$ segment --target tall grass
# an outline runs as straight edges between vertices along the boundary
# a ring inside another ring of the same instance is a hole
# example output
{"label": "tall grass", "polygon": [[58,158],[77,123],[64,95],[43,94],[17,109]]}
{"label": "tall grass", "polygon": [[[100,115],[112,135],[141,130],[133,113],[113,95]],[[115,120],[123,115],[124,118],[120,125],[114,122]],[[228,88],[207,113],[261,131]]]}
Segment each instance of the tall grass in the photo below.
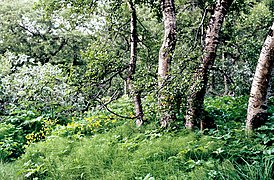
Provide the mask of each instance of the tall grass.
{"label": "tall grass", "polygon": [[147,127],[136,128],[133,123],[127,123],[105,133],[92,136],[53,137],[43,142],[36,143],[31,145],[26,149],[26,153],[18,160],[14,163],[6,164],[0,163],[0,179],[57,179],[101,179],[107,180],[140,179],[163,179],[178,180],[191,179],[196,180],[225,179],[245,179],[252,180],[258,179],[267,180],[273,179],[273,160],[265,158],[260,161],[246,161],[243,157],[241,162],[237,162],[221,155],[225,149],[225,141],[200,134],[183,130],[178,133],[172,133],[159,130],[151,129]]}
{"label": "tall grass", "polygon": [[19,176],[21,175],[16,174],[18,173],[18,167],[13,163],[4,163],[0,161],[0,179],[3,180],[7,180],[14,179],[19,180],[24,178]]}
{"label": "tall grass", "polygon": [[45,140],[39,142],[31,141],[34,143],[27,147],[24,155],[19,159],[12,163],[0,163],[0,179],[6,180],[19,179],[64,179],[121,180],[126,179],[153,180],[157,179],[172,180],[214,180],[218,179],[225,180],[251,180],[261,179],[263,180],[274,179],[273,168],[274,141],[273,126],[266,126],[259,129],[254,135],[254,137],[246,137],[244,130],[238,126],[243,122],[234,122],[242,119],[243,114],[242,109],[234,107],[234,101],[238,102],[245,102],[241,99],[225,97],[216,101],[212,99],[209,107],[212,116],[216,117],[218,124],[218,130],[205,131],[204,134],[197,132],[190,132],[184,129],[179,129],[177,125],[176,130],[172,129],[162,130],[156,125],[155,121],[138,128],[133,122],[121,120],[117,121],[114,117],[100,112],[90,115],[86,118],[76,118],[68,124],[56,126],[46,138]]}
{"label": "tall grass", "polygon": [[273,169],[274,162],[273,159],[272,159],[265,158],[260,161],[255,161],[252,163],[248,162],[243,159],[244,164],[239,164],[239,163],[228,160],[225,161],[222,165],[218,167],[219,169],[219,179],[228,180],[226,179],[235,180],[271,180],[274,178]]}
{"label": "tall grass", "polygon": [[[42,179],[107,179],[115,180],[126,179],[142,179],[146,178],[167,179],[189,179],[192,175],[194,179],[198,176],[190,173],[193,169],[200,168],[208,159],[213,151],[217,149],[217,142],[210,141],[209,137],[201,137],[194,133],[183,131],[179,134],[166,133],[158,130],[146,129],[139,129],[129,125],[124,125],[104,134],[99,134],[92,137],[82,137],[74,138],[58,137],[34,144],[27,148],[26,153],[16,162],[17,168],[16,173],[27,179],[37,178]],[[201,176],[207,175],[207,168],[200,171]],[[17,179],[14,175],[9,179]],[[207,147],[204,150],[200,145]]]}

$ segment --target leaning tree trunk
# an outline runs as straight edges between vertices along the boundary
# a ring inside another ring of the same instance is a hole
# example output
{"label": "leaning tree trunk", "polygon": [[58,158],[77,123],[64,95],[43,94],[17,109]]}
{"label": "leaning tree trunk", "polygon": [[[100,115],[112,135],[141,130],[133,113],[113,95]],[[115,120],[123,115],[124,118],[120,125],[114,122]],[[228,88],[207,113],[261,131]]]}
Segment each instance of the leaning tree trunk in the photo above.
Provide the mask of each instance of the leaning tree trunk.
{"label": "leaning tree trunk", "polygon": [[201,66],[195,74],[193,80],[194,84],[191,86],[187,101],[187,107],[185,119],[186,119],[186,125],[185,123],[186,128],[192,129],[200,123],[200,130],[214,126],[214,122],[211,120],[205,118],[204,103],[204,97],[206,92],[208,80],[209,71],[214,63],[216,56],[217,47],[219,43],[219,35],[224,19],[224,18],[228,11],[228,7],[229,8],[234,0],[217,0],[215,5],[214,12],[210,19],[206,34],[205,41],[205,47],[203,51],[204,52],[201,58]]}
{"label": "leaning tree trunk", "polygon": [[162,127],[165,127],[169,125],[175,118],[174,107],[171,101],[172,97],[169,92],[167,83],[170,75],[171,62],[173,54],[175,49],[176,41],[176,22],[175,9],[174,0],[161,0],[161,5],[163,14],[164,22],[164,40],[159,52],[159,56],[158,77],[159,95],[158,100],[160,109],[161,117],[160,124],[161,122]]}
{"label": "leaning tree trunk", "polygon": [[252,84],[249,100],[247,114],[246,125],[246,129],[249,131],[259,127],[261,125],[267,120],[267,102],[269,89],[271,86],[271,74],[273,69],[274,61],[274,21],[273,24],[269,33],[264,43],[258,62]]}
{"label": "leaning tree trunk", "polygon": [[128,73],[127,80],[128,89],[130,96],[134,97],[133,98],[135,107],[135,113],[137,118],[136,122],[137,126],[140,126],[143,122],[143,113],[141,101],[141,96],[139,91],[136,91],[133,85],[133,76],[135,73],[136,69],[137,49],[138,38],[137,33],[137,19],[136,10],[134,5],[132,1],[129,1],[128,4],[129,8],[131,12],[131,19],[130,23],[131,29],[131,38],[130,45],[131,43],[130,60]]}

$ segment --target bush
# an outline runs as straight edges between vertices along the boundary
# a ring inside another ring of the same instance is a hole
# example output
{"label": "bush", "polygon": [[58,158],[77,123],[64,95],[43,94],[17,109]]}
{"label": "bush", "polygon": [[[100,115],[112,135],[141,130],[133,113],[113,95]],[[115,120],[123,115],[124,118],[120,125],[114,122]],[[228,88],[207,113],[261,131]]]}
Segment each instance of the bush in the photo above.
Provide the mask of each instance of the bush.
{"label": "bush", "polygon": [[16,128],[16,126],[12,124],[3,122],[1,123],[0,124],[0,161],[10,161],[14,160],[22,154],[23,152],[24,138],[22,138],[22,129],[19,127]]}
{"label": "bush", "polygon": [[10,116],[2,116],[3,118],[2,123],[0,123],[0,160],[5,161],[12,161],[19,157],[24,151],[25,146],[29,144],[43,140],[49,135],[57,122],[57,120],[53,120],[45,116],[37,116],[33,111],[19,110],[11,112]]}
{"label": "bush", "polygon": [[64,114],[68,111],[74,110],[81,110],[85,108],[85,104],[83,94],[78,92],[76,87],[72,86],[68,83],[69,79],[68,75],[65,73],[63,71],[60,67],[49,64],[42,65],[38,63],[35,67],[29,65],[25,65],[21,67],[14,72],[6,75],[1,78],[1,89],[0,100],[2,99],[4,103],[5,114],[11,114],[10,110],[16,109],[17,110],[33,110],[37,111],[41,113],[51,113],[51,112]]}
{"label": "bush", "polygon": [[244,122],[246,118],[248,100],[248,96],[241,96],[237,97],[231,96],[224,96],[222,97],[209,97],[205,99],[205,109],[218,123],[219,124],[223,125],[227,125],[230,123],[238,124],[236,123],[239,122],[239,125],[240,124]]}

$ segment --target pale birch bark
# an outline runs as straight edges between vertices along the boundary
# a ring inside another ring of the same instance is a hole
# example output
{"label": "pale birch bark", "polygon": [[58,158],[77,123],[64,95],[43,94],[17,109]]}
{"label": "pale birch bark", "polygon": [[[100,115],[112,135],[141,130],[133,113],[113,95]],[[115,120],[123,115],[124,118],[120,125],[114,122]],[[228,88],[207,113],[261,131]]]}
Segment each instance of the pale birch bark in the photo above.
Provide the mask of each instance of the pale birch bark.
{"label": "pale birch bark", "polygon": [[174,0],[161,0],[161,5],[163,14],[164,26],[164,39],[161,47],[159,53],[158,78],[159,77],[158,81],[159,91],[159,96],[158,100],[160,109],[161,117],[161,118],[160,122],[163,127],[165,127],[169,125],[171,121],[175,120],[174,106],[172,105],[171,100],[171,96],[169,95],[168,88],[166,84],[169,78],[172,58],[175,49],[176,41],[176,22],[175,9]]}
{"label": "pale birch bark", "polygon": [[135,90],[134,86],[133,85],[133,74],[134,76],[136,70],[137,50],[138,39],[137,30],[137,19],[136,10],[134,5],[132,1],[129,1],[128,4],[129,8],[131,12],[130,25],[130,57],[129,68],[128,73],[127,82],[129,93],[129,95],[133,97],[134,104],[135,110],[135,114],[137,118],[136,121],[136,125],[138,126],[142,125],[143,121],[143,111],[141,97],[140,92]]}
{"label": "pale birch bark", "polygon": [[214,63],[216,56],[217,47],[219,43],[219,36],[222,25],[226,14],[233,1],[234,0],[216,0],[216,3],[213,14],[210,19],[209,24],[207,28],[205,40],[205,47],[203,51],[204,52],[201,58],[201,65],[197,72],[195,73],[193,81],[194,83],[190,89],[190,93],[188,96],[187,104],[186,117],[185,115],[186,122],[185,124],[186,128],[192,129],[200,124],[200,129],[202,130],[209,127],[214,126],[214,122],[206,120],[204,110],[204,97],[206,92],[208,80],[209,71]]}
{"label": "pale birch bark", "polygon": [[274,21],[273,24],[269,33],[266,39],[262,48],[256,69],[252,84],[249,100],[247,114],[246,125],[246,129],[249,131],[259,127],[260,126],[267,120],[267,101],[271,86],[271,78],[274,62]]}

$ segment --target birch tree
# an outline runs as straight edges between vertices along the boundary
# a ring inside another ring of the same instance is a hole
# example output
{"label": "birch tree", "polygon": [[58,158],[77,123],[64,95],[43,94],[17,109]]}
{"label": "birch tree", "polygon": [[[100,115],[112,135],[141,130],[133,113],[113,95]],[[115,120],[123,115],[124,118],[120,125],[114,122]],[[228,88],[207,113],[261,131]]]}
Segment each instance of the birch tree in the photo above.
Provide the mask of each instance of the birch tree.
{"label": "birch tree", "polygon": [[259,59],[257,65],[255,74],[253,80],[249,99],[248,106],[246,124],[246,129],[249,131],[254,129],[258,127],[264,123],[267,119],[267,100],[270,93],[268,93],[271,86],[271,75],[273,70],[274,60],[274,21],[273,24],[268,34],[261,51]]}
{"label": "birch tree", "polygon": [[165,127],[169,125],[171,121],[175,120],[176,116],[175,118],[174,108],[171,102],[172,97],[169,93],[167,84],[170,76],[170,72],[171,64],[173,53],[175,49],[176,43],[176,20],[174,0],[161,0],[161,4],[163,16],[164,26],[164,37],[162,45],[159,52],[158,78],[159,94],[158,100],[160,109],[161,117],[160,124],[161,122],[162,127]]}
{"label": "birch tree", "polygon": [[216,56],[217,48],[219,44],[219,36],[222,25],[226,14],[233,1],[234,0],[216,0],[216,2],[213,14],[210,19],[209,24],[207,28],[205,40],[205,45],[201,59],[201,64],[199,68],[195,74],[193,80],[194,84],[191,86],[187,101],[187,106],[185,119],[187,120],[185,124],[186,128],[192,129],[200,123],[200,129],[202,130],[210,126],[214,126],[214,122],[207,121],[205,117],[204,104],[204,97],[206,92],[209,74],[210,69],[214,63]]}
{"label": "birch tree", "polygon": [[128,4],[129,8],[131,12],[131,16],[130,25],[131,29],[130,44],[130,60],[128,74],[127,81],[128,89],[130,94],[133,98],[134,103],[135,107],[135,111],[136,115],[137,118],[136,123],[138,126],[142,124],[143,122],[143,113],[141,101],[141,97],[140,92],[135,90],[133,84],[133,74],[134,76],[136,70],[137,50],[138,39],[137,30],[137,19],[136,10],[134,5],[132,1],[129,1]]}

